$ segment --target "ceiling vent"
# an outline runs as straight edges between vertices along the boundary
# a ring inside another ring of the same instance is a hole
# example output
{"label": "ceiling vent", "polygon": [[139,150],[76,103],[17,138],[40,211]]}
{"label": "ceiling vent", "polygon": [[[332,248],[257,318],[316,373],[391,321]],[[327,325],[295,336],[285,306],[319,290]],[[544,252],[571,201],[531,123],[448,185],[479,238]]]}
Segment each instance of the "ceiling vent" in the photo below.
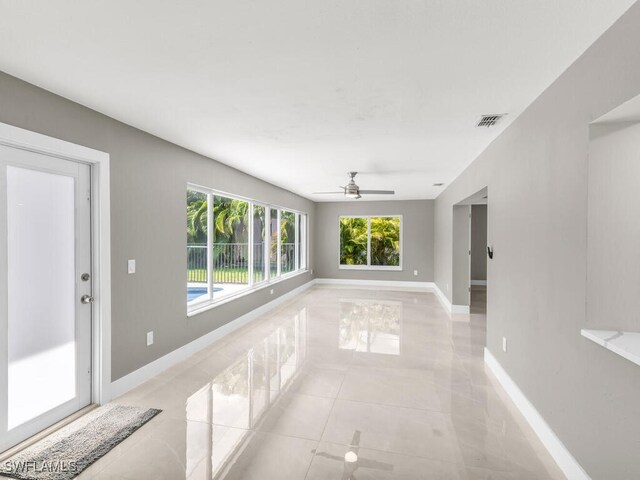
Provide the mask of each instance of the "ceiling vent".
{"label": "ceiling vent", "polygon": [[479,121],[477,122],[476,127],[491,127],[496,125],[506,114],[491,114],[487,115],[482,115]]}

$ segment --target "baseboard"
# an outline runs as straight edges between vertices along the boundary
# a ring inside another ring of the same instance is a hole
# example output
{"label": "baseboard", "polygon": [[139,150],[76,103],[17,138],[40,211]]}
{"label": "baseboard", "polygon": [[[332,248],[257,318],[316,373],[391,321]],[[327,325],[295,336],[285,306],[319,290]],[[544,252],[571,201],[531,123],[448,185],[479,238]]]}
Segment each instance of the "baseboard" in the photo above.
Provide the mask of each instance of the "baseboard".
{"label": "baseboard", "polygon": [[344,279],[322,278],[316,278],[314,283],[319,284],[352,286],[368,286],[386,289],[408,288],[425,290],[430,291],[434,291],[436,285],[432,282],[400,281],[372,280]]}
{"label": "baseboard", "polygon": [[471,285],[486,286],[487,284],[487,280],[471,280],[470,283]]}
{"label": "baseboard", "polygon": [[253,310],[242,316],[204,335],[181,347],[111,383],[111,398],[115,398],[138,386],[171,367],[184,360],[191,355],[211,345],[236,330],[250,323],[266,313],[291,299],[314,285],[316,280],[310,281]]}
{"label": "baseboard", "polygon": [[468,305],[451,305],[451,313],[454,314],[469,314],[470,312],[470,306]]}
{"label": "baseboard", "polygon": [[559,467],[569,480],[591,480],[589,476],[556,435],[540,414],[487,348],[484,349],[484,358],[485,362],[516,406],[525,418]]}

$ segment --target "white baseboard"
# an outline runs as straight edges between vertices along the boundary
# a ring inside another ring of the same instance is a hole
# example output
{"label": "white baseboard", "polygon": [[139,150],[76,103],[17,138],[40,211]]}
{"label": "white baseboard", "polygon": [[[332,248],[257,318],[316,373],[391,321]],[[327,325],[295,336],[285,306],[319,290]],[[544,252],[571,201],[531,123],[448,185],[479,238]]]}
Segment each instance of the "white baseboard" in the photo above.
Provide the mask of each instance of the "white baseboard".
{"label": "white baseboard", "polygon": [[470,312],[470,306],[468,305],[451,305],[451,313],[454,314],[469,314]]}
{"label": "white baseboard", "polygon": [[319,284],[352,286],[367,286],[385,289],[410,288],[432,291],[436,288],[433,282],[400,281],[370,280],[346,279],[316,278],[314,283]]}
{"label": "white baseboard", "polygon": [[434,292],[439,300],[440,302],[448,313],[452,313],[452,305],[451,303],[446,296],[440,289],[437,284],[434,283]]}
{"label": "white baseboard", "polygon": [[446,296],[434,282],[433,287],[434,292],[445,309],[449,314],[470,314],[470,306],[466,305],[456,305],[452,304]]}
{"label": "white baseboard", "polygon": [[211,332],[204,335],[150,363],[122,377],[111,383],[111,398],[115,398],[138,386],[171,367],[184,360],[191,355],[211,345],[227,335],[256,319],[267,312],[286,302],[315,284],[315,279],[304,284],[259,307]]}
{"label": "white baseboard", "polygon": [[472,285],[486,286],[487,284],[487,280],[471,280],[470,283]]}
{"label": "white baseboard", "polygon": [[485,362],[516,406],[523,415],[550,454],[554,459],[567,478],[573,480],[591,480],[589,476],[556,435],[540,414],[487,348],[484,349],[484,358]]}

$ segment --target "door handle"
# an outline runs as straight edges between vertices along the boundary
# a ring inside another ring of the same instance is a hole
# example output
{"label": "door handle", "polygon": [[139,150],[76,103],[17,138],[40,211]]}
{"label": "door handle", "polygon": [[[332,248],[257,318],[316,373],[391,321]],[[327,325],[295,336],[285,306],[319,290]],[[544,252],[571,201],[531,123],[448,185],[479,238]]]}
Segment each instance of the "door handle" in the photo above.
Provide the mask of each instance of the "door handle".
{"label": "door handle", "polygon": [[93,303],[94,300],[92,296],[90,295],[83,295],[80,300],[82,304],[88,304]]}

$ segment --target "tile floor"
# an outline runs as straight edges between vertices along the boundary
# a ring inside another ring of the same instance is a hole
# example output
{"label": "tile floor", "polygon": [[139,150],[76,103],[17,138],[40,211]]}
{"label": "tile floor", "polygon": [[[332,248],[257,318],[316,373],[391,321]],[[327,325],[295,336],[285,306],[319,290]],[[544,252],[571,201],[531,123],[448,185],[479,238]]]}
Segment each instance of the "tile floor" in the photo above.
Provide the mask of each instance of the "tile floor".
{"label": "tile floor", "polygon": [[[485,316],[481,307],[465,318],[449,318],[433,294],[317,286],[271,313],[114,401],[119,403],[160,408],[165,411],[84,472],[79,479],[229,479],[258,480],[437,479],[494,480],[561,479],[563,475],[492,376],[484,369]],[[481,303],[485,290],[474,289],[474,307]]]}

